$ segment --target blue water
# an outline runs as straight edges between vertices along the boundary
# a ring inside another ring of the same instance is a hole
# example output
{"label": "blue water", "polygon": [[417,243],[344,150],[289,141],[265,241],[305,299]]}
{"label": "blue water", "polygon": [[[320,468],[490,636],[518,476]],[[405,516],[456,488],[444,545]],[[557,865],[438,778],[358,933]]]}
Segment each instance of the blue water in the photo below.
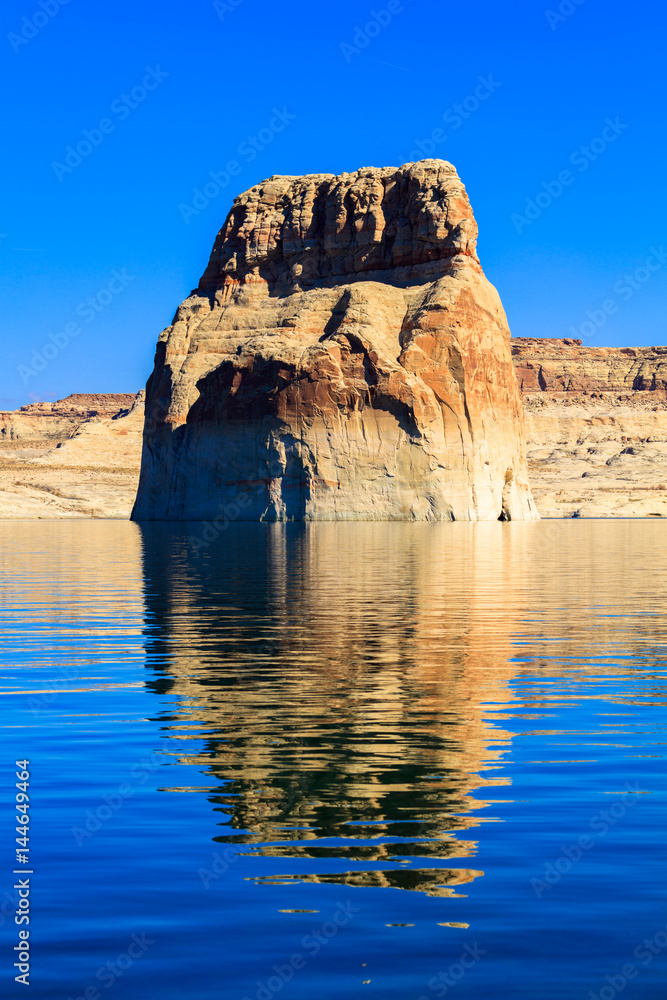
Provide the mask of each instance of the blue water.
{"label": "blue water", "polygon": [[[667,995],[667,897],[665,873],[665,779],[667,611],[666,527],[657,521],[570,521],[529,524],[342,524],[234,526],[207,542],[201,525],[138,525],[112,521],[0,522],[2,897],[0,938],[2,997],[229,1000],[392,1000],[566,998],[656,1000]],[[14,982],[14,819],[15,759],[30,759],[30,990]]]}

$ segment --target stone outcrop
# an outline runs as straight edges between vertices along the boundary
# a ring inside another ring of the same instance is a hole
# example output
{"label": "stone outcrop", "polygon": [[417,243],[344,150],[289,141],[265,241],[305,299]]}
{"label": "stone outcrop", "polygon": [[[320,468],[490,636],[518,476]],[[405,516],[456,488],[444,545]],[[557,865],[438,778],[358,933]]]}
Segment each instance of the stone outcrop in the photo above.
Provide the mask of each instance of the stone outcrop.
{"label": "stone outcrop", "polygon": [[574,339],[518,338],[512,340],[512,352],[525,410],[530,481],[542,517],[667,516],[667,347],[625,348],[589,347]]}
{"label": "stone outcrop", "polygon": [[[667,517],[667,402],[663,379],[667,348],[593,348],[571,339],[514,338],[510,344],[525,408],[529,475],[538,511],[545,517]],[[0,470],[0,517],[128,517],[136,493],[141,450],[144,393],[106,396],[112,416],[80,416],[101,409],[101,398],[81,394],[56,403],[35,404],[0,416]],[[73,418],[71,399],[86,401]],[[11,420],[14,437],[6,433]],[[125,408],[128,399],[133,402],[129,413]],[[233,507],[225,516],[234,516]]]}
{"label": "stone outcrop", "polygon": [[217,239],[200,285],[178,309],[173,323],[159,338],[154,370],[148,384],[141,479],[133,515],[136,520],[241,518],[248,520],[423,520],[532,519],[537,517],[527,480],[521,402],[512,367],[507,323],[498,294],[485,278],[476,253],[477,229],[464,187],[450,163],[430,159],[398,168],[366,169],[339,176],[272,177],[237,198]]}

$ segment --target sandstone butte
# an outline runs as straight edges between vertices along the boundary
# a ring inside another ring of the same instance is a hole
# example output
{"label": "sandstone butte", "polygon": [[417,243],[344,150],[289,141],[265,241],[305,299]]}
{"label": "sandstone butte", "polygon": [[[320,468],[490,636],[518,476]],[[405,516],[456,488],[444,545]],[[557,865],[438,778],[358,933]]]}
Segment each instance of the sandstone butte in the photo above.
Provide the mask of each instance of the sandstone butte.
{"label": "sandstone butte", "polygon": [[510,333],[499,295],[484,275],[476,251],[477,228],[465,189],[451,163],[426,160],[396,168],[366,168],[344,175],[273,176],[235,199],[199,285],[178,309],[172,325],[159,336],[154,369],[148,383],[141,473],[133,520],[211,520],[229,515],[247,520],[530,520],[538,518],[528,482],[523,411],[510,351]]}

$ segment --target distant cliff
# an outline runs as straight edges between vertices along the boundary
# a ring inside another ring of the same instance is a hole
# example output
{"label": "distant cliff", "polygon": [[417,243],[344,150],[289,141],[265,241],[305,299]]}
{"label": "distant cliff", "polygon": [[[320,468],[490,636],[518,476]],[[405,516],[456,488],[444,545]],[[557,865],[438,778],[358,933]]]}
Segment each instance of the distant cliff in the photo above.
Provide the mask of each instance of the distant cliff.
{"label": "distant cliff", "polygon": [[75,394],[55,402],[42,402],[26,405],[17,410],[0,412],[0,519],[94,517],[128,518],[136,492],[139,468],[144,405],[142,392],[138,394]]}
{"label": "distant cliff", "polygon": [[622,394],[641,392],[667,392],[667,347],[626,348],[584,347],[581,340],[546,338],[512,338],[512,356],[520,387],[524,397],[534,393],[565,394],[570,398],[576,393],[595,394],[603,393]]}
{"label": "distant cliff", "polygon": [[530,479],[540,514],[551,517],[576,516],[667,516],[667,347],[625,348],[589,347],[574,339],[513,338],[512,355],[525,409]]}
{"label": "distant cliff", "polygon": [[27,442],[35,444],[42,441],[46,447],[53,442],[64,441],[76,431],[83,422],[96,418],[114,418],[131,409],[135,404],[137,397],[136,393],[92,394],[76,393],[54,402],[38,402],[25,405],[14,411],[0,411],[0,447],[11,447],[12,442],[19,446]]}
{"label": "distant cliff", "polygon": [[339,176],[273,177],[237,198],[218,237],[198,289],[178,308],[173,324],[159,338],[153,374],[148,383],[141,477],[134,519],[216,519],[230,505],[247,520],[424,520],[531,519],[537,517],[527,481],[521,401],[512,367],[507,322],[498,294],[485,278],[476,253],[477,229],[466,192],[452,164],[427,160],[399,168],[367,169]]}

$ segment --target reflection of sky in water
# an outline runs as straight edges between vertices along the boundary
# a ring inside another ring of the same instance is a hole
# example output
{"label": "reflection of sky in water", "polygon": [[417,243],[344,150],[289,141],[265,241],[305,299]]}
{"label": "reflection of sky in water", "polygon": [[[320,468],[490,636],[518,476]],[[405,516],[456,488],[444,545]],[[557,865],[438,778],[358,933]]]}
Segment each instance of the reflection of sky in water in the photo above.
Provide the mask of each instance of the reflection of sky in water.
{"label": "reflection of sky in water", "polygon": [[[659,958],[643,966],[632,950],[667,923],[661,855],[664,836],[665,573],[657,559],[664,528],[651,522],[564,522],[532,524],[391,524],[239,525],[202,549],[192,544],[202,525],[133,525],[115,522],[1,524],[3,760],[29,755],[35,764],[33,856],[39,859],[41,978],[33,996],[80,995],[106,961],[123,952],[135,931],[156,941],[115,986],[121,996],[255,997],[293,953],[306,963],[273,993],[293,1000],[376,995],[384,1000],[442,996],[439,975],[476,942],[485,953],[456,984],[456,996],[478,998],[585,996],[626,961],[638,965],[637,996],[661,997]],[[591,840],[579,859],[573,847],[584,834]],[[322,944],[302,944],[314,930]]]}

